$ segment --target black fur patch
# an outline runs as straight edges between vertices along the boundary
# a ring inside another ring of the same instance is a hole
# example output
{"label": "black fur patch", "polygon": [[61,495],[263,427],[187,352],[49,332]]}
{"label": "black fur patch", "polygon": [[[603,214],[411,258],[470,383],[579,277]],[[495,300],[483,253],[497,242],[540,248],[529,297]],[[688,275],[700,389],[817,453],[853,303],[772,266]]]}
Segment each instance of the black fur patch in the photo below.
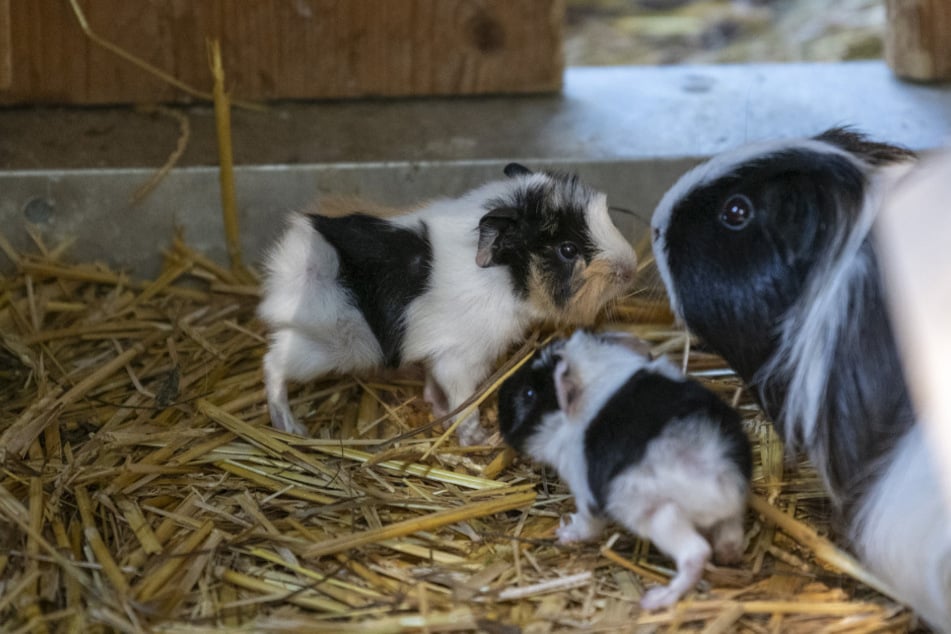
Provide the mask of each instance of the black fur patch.
{"label": "black fur patch", "polygon": [[405,310],[410,302],[427,290],[431,273],[432,249],[426,224],[421,222],[417,231],[395,225],[383,219],[359,213],[333,218],[317,215],[310,215],[312,225],[336,250],[340,262],[339,277],[341,285],[349,291],[380,344],[386,365],[392,367],[400,366],[403,339],[405,335]]}
{"label": "black fur patch", "polygon": [[514,374],[502,384],[499,391],[498,406],[498,416],[500,431],[507,444],[519,452],[525,452],[525,443],[537,430],[544,416],[558,409],[556,390],[554,380],[554,371],[557,361],[554,352],[556,348],[554,344],[538,352]]}
{"label": "black fur patch", "polygon": [[484,208],[489,212],[499,209],[517,209],[517,219],[500,232],[493,246],[492,257],[494,264],[509,267],[514,290],[524,298],[528,292],[533,262],[542,272],[548,292],[556,306],[564,306],[573,294],[571,275],[576,263],[560,255],[560,246],[568,241],[577,247],[578,257],[589,263],[597,249],[588,227],[586,208],[596,193],[583,184],[575,175],[550,173],[551,180],[544,183],[527,185],[518,188],[510,194],[488,202]]}
{"label": "black fur patch", "polygon": [[[687,325],[710,346],[725,358],[748,384],[776,347],[780,321],[801,293],[812,266],[833,246],[834,228],[852,222],[860,209],[866,184],[864,174],[845,156],[794,148],[763,157],[692,191],[673,207],[665,239],[667,261]],[[720,225],[719,216],[726,201],[735,194],[743,194],[753,203],[754,217],[744,229],[737,231]],[[841,212],[854,217],[839,218]],[[773,416],[779,413],[773,408],[768,408]]]}
{"label": "black fur patch", "polygon": [[716,426],[728,449],[728,458],[748,481],[751,476],[752,466],[750,443],[742,427],[739,415],[711,392],[694,380],[677,381],[653,372],[642,370],[633,374],[623,386],[608,400],[590,423],[585,436],[585,455],[588,467],[588,483],[600,510],[605,507],[611,481],[627,468],[641,461],[650,443],[666,428],[688,417],[703,416]]}
{"label": "black fur patch", "polygon": [[503,170],[504,174],[509,177],[512,178],[534,174],[531,170],[523,165],[518,163],[513,162],[506,165]]}
{"label": "black fur patch", "polygon": [[899,146],[872,141],[865,135],[846,127],[838,127],[827,130],[813,138],[817,140],[832,144],[858,157],[871,165],[877,166],[914,159],[916,155],[909,149]]}

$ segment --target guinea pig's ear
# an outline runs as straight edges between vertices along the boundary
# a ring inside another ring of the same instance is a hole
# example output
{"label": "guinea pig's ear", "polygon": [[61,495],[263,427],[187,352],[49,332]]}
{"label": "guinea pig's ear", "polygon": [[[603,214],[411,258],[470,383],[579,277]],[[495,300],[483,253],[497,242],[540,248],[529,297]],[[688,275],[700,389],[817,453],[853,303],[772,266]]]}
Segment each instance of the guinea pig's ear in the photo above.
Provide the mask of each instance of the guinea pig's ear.
{"label": "guinea pig's ear", "polygon": [[581,387],[572,371],[570,366],[566,360],[562,357],[557,364],[554,373],[554,377],[557,400],[560,409],[571,418],[576,412],[581,395]]}
{"label": "guinea pig's ear", "polygon": [[511,178],[521,176],[532,175],[534,172],[525,166],[518,163],[513,162],[506,165],[503,171],[506,176]]}
{"label": "guinea pig's ear", "polygon": [[499,207],[491,210],[479,220],[479,234],[476,258],[477,265],[483,268],[494,266],[500,264],[498,255],[506,236],[516,225],[520,213],[516,208],[505,207]]}

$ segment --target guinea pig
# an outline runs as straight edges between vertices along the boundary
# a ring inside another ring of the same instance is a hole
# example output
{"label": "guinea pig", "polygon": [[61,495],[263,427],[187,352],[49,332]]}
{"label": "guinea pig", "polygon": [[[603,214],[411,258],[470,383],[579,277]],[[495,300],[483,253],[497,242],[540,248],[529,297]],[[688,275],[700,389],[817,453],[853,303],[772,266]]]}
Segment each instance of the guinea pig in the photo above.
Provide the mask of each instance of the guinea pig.
{"label": "guinea pig", "polygon": [[916,156],[906,149],[874,141],[850,129],[834,128],[812,138],[754,144],[718,155],[683,175],[661,200],[651,221],[654,255],[675,312],[686,326],[729,362],[755,394],[791,448],[804,449],[822,477],[852,546],[868,567],[891,587],[893,595],[908,603],[935,627],[951,632],[951,515],[934,494],[935,470],[907,390],[884,297],[878,250],[871,231],[885,194],[914,166]]}
{"label": "guinea pig", "polygon": [[[591,323],[605,306],[633,288],[637,264],[634,250],[610,220],[605,195],[585,185],[576,176],[562,173],[535,173],[513,162],[503,170],[508,178],[486,184],[456,199],[440,198],[409,212],[388,216],[378,210],[338,215],[292,213],[287,230],[270,253],[258,315],[270,329],[270,342],[262,363],[272,425],[282,430],[304,433],[288,406],[287,380],[304,381],[330,373],[354,373],[421,362],[427,372],[424,395],[438,417],[447,414],[470,397],[490,371],[494,360],[533,326],[544,320],[569,325]],[[461,444],[479,443],[485,438],[476,413],[462,421],[457,429]]]}
{"label": "guinea pig", "polygon": [[555,468],[573,493],[577,511],[556,532],[561,543],[597,538],[609,518],[635,534],[648,539],[677,563],[677,573],[667,586],[654,587],[642,596],[642,608],[653,610],[672,605],[697,584],[712,553],[719,563],[738,562],[743,552],[743,519],[751,474],[751,448],[738,414],[698,382],[687,379],[665,358],[651,359],[637,339],[621,334],[599,335],[578,331],[566,340],[559,340],[540,350],[501,386],[499,394],[499,425],[504,438],[513,448]]}

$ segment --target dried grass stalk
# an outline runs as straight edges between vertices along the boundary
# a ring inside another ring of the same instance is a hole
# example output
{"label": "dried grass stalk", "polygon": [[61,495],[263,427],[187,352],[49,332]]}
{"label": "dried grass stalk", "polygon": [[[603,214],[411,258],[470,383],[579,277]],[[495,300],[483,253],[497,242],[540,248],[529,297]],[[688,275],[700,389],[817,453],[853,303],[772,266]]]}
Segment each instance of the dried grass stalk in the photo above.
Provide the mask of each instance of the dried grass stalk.
{"label": "dried grass stalk", "polygon": [[[647,294],[628,299],[617,311],[619,327],[647,338],[656,352],[666,352],[743,412],[754,447],[754,490],[744,562],[739,568],[710,567],[701,586],[673,609],[647,615],[637,604],[644,587],[669,580],[671,563],[642,541],[622,533],[605,544],[559,546],[552,536],[560,516],[574,509],[565,485],[499,445],[463,450],[431,420],[417,384],[333,377],[297,387],[291,399],[315,437],[298,439],[269,427],[259,369],[265,334],[254,318],[256,290],[237,274],[190,250],[179,238],[170,245],[165,272],[154,281],[137,281],[102,266],[70,266],[57,260],[62,249],[42,247],[40,256],[13,253],[0,238],[0,250],[20,267],[0,284],[0,620],[9,631],[108,632],[298,631],[361,632],[525,631],[900,632],[915,627],[913,616],[878,591],[879,584],[828,539],[828,505],[819,480],[807,464],[790,465],[777,436],[719,359],[692,350],[659,296]],[[534,338],[475,399],[487,420],[494,421],[494,393],[507,371],[531,353]]]}

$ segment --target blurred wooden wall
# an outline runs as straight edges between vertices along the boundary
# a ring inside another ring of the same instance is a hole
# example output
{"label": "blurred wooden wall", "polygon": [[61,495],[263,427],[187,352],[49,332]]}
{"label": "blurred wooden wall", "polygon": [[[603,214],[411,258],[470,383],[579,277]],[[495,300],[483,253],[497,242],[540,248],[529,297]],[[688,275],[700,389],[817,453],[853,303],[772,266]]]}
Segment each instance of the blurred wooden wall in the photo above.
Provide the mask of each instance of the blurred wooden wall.
{"label": "blurred wooden wall", "polygon": [[[93,32],[198,89],[211,90],[205,40],[220,38],[228,81],[234,97],[253,100],[546,92],[560,89],[563,69],[562,46],[563,0],[79,0]],[[90,41],[81,30],[68,0],[0,0],[0,103],[50,103],[91,104],[188,100],[187,96]]]}
{"label": "blurred wooden wall", "polygon": [[885,57],[892,70],[901,77],[918,81],[942,81],[951,80],[951,0],[886,0],[888,22],[885,39]]}

